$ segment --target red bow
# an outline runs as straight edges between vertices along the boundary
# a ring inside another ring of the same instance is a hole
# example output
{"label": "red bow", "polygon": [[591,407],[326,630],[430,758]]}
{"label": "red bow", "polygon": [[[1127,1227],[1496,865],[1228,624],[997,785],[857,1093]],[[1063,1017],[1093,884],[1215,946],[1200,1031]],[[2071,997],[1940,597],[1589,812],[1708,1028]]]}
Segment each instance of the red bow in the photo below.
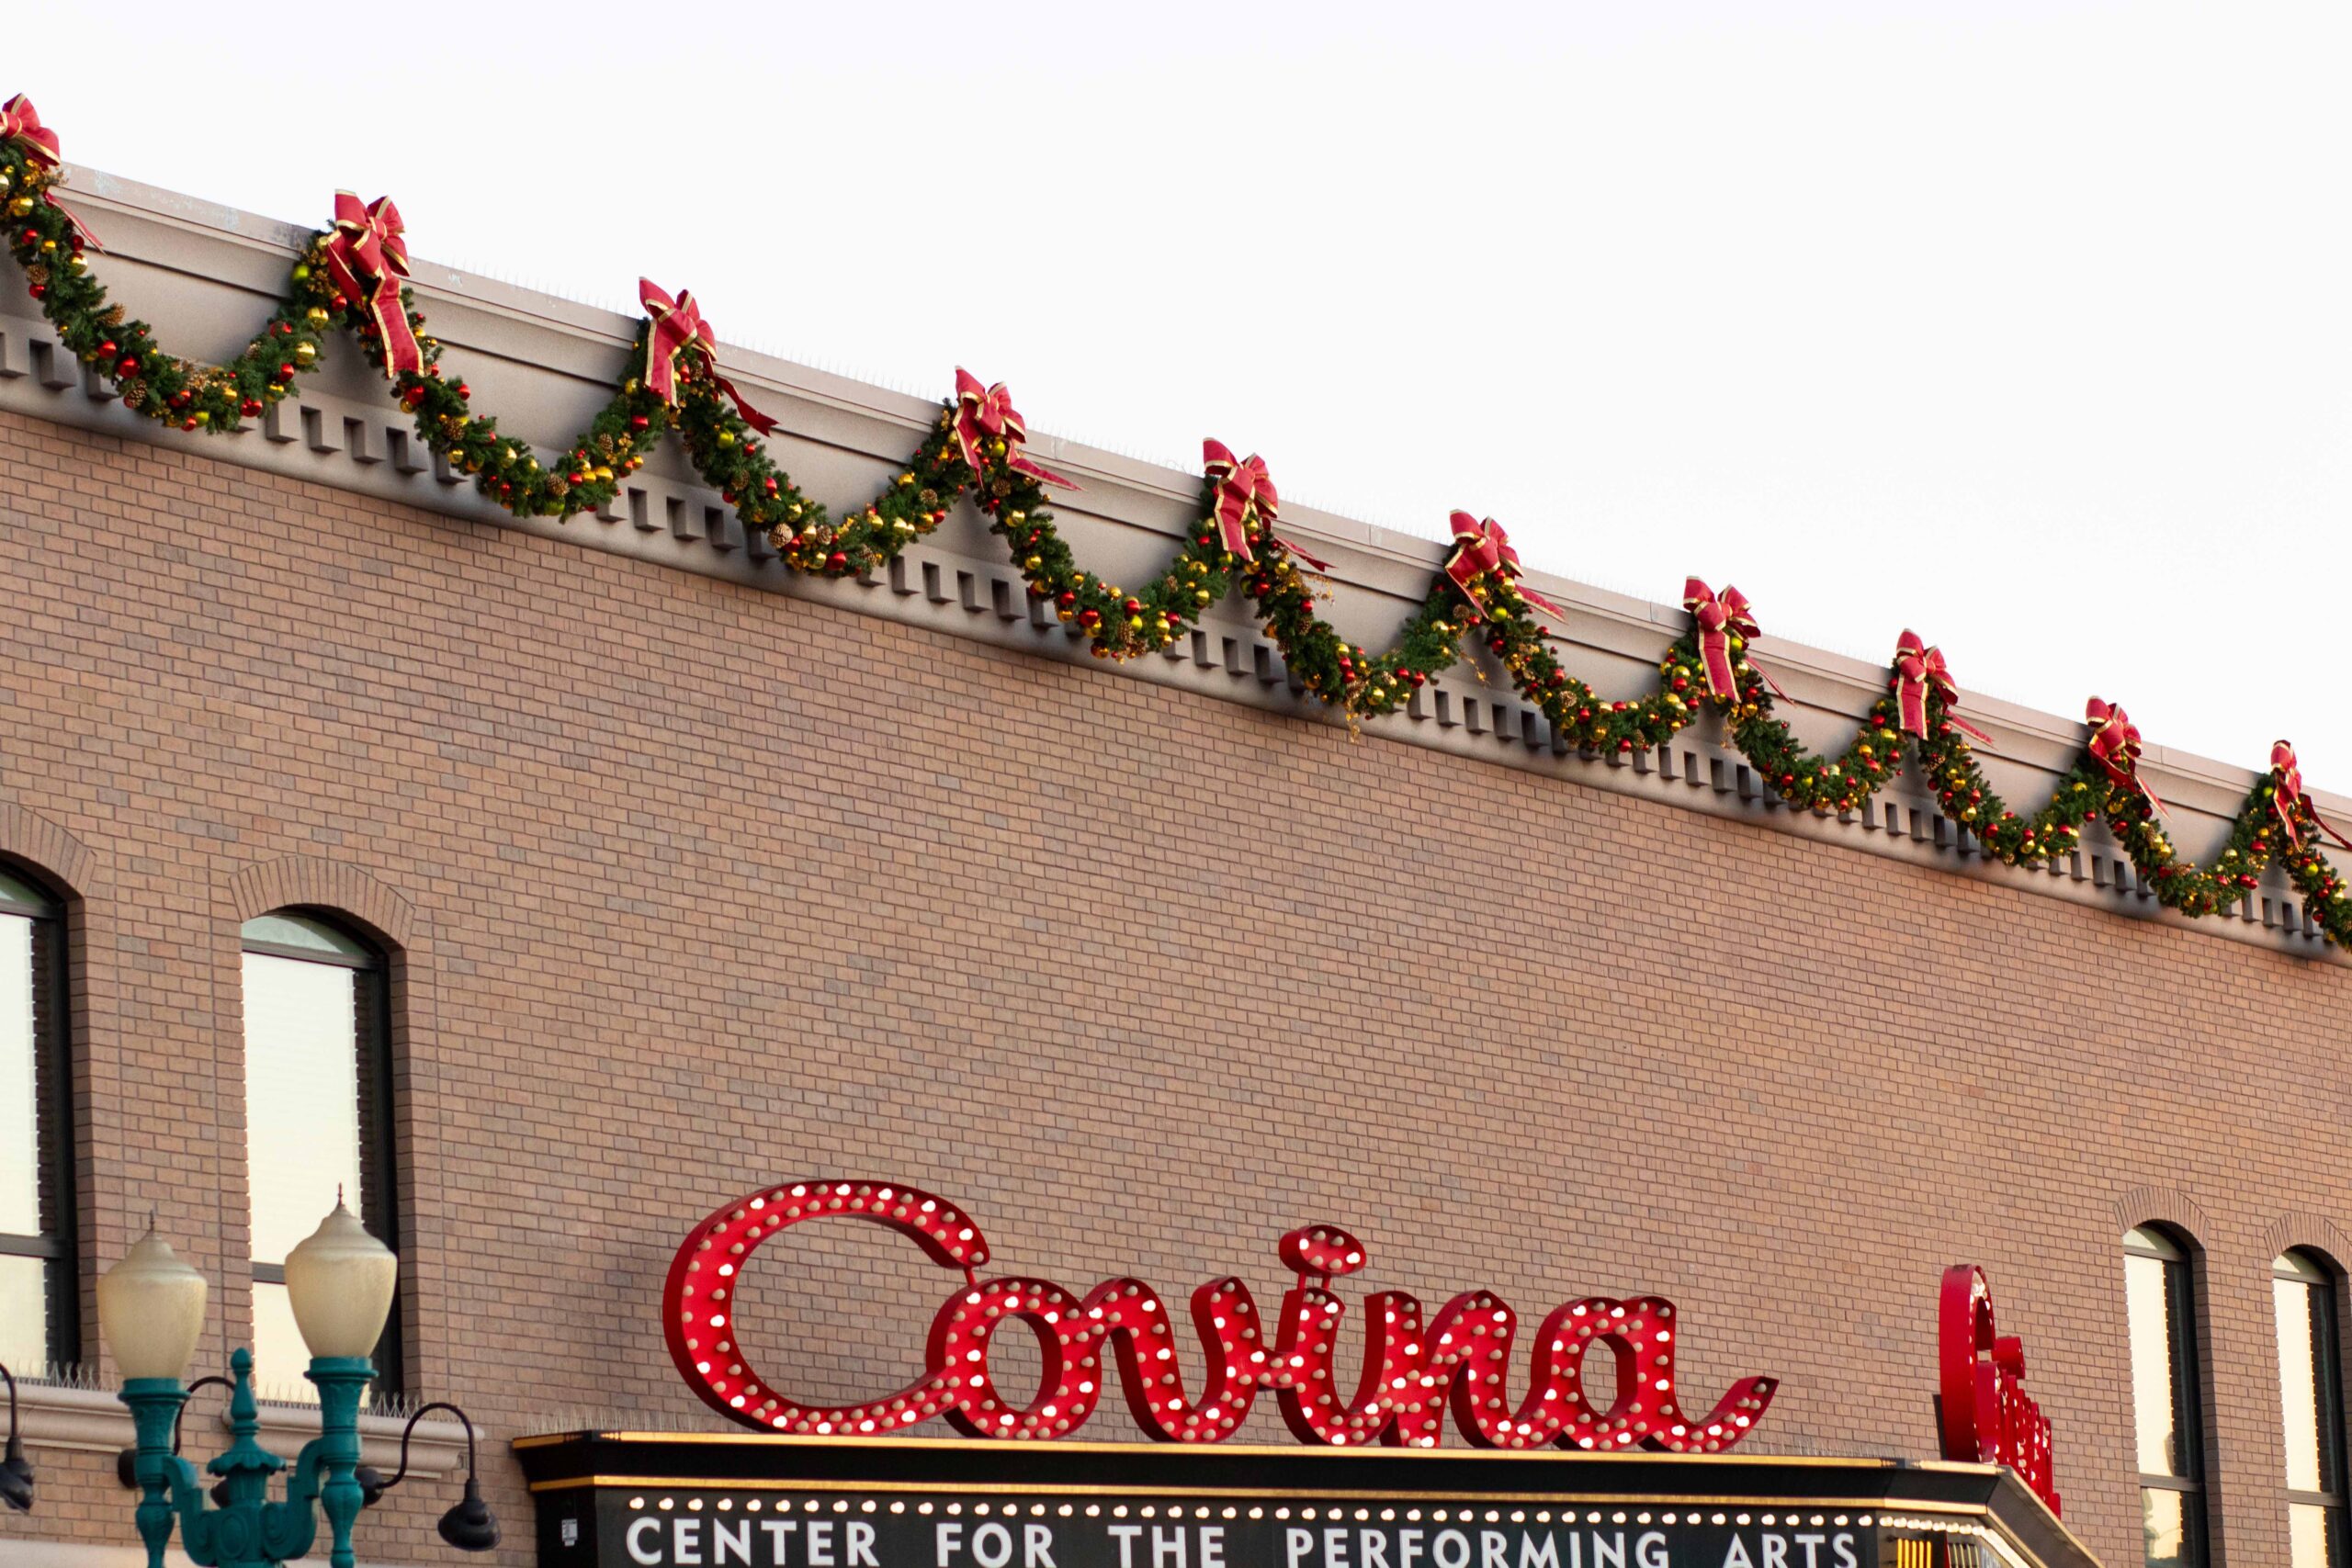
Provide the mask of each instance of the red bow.
{"label": "red bow", "polygon": [[0,105],[0,141],[12,139],[23,141],[28,160],[43,168],[55,168],[61,164],[61,143],[56,133],[42,125],[38,111],[27,96],[19,93]]}
{"label": "red bow", "polygon": [[[43,170],[56,169],[61,164],[61,143],[57,133],[43,125],[35,107],[27,96],[19,93],[0,105],[0,141],[14,140],[22,143],[27,161]],[[83,244],[102,254],[104,247],[72,211],[51,199],[51,204],[64,217]]]}
{"label": "red bow", "polygon": [[954,429],[964,459],[976,476],[985,472],[985,441],[990,439],[1002,440],[1006,448],[1005,460],[1008,470],[1067,489],[1080,489],[1076,482],[1047,470],[1025,457],[1023,450],[1027,439],[1025,423],[1011,403],[1008,387],[1001,382],[984,388],[979,380],[959,366],[956,370],[957,405]]}
{"label": "red bow", "polygon": [[2120,705],[2110,705],[2093,695],[2086,704],[2086,721],[2092,731],[2086,749],[2111,782],[2129,788],[2144,796],[2154,810],[2165,812],[2163,802],[2137,775],[2137,767],[2143,750],[2142,734]]}
{"label": "red bow", "polygon": [[1227,551],[1245,560],[1253,558],[1247,523],[1254,515],[1262,526],[1270,526],[1279,515],[1279,496],[1262,457],[1254,454],[1246,459],[1237,459],[1231,450],[1214,439],[1204,439],[1204,471],[1216,484],[1215,514]]}
{"label": "red bow", "polygon": [[716,366],[716,335],[688,291],[683,290],[674,298],[641,276],[639,285],[640,301],[650,320],[646,384],[649,389],[673,406],[679,403],[678,376],[689,359],[698,360],[718,389],[729,399],[745,423],[764,435],[775,430],[775,421],[754,409]]}
{"label": "red bow", "polygon": [[1923,739],[1927,737],[1927,700],[1931,690],[1946,703],[1948,721],[1989,745],[1989,738],[1951,711],[1957,700],[1958,690],[1939,648],[1926,646],[1914,631],[1905,629],[1899,639],[1895,665],[1897,673],[1895,682],[1903,732]]}
{"label": "red bow", "polygon": [[2290,743],[2283,739],[2274,742],[2270,761],[2274,786],[2273,807],[2290,847],[2301,848],[2301,833],[2297,808],[2308,810],[2313,822],[2339,845],[2352,850],[2352,842],[2320,817],[2303,789],[2298,760]]}
{"label": "red bow", "polygon": [[1217,484],[1215,516],[1227,551],[1244,560],[1255,559],[1246,525],[1253,513],[1269,540],[1295,555],[1318,570],[1330,570],[1329,565],[1290,541],[1272,535],[1272,528],[1279,513],[1279,496],[1263,459],[1255,454],[1245,460],[1236,458],[1230,449],[1214,439],[1204,439],[1204,472]]}
{"label": "red bow", "polygon": [[[1736,672],[1728,644],[1732,634],[1750,642],[1760,634],[1745,594],[1728,583],[1719,596],[1701,579],[1687,577],[1684,604],[1696,622],[1700,652],[1713,695],[1735,701],[1739,697]],[[1779,695],[1786,696],[1771,677],[1751,660],[1751,668]]]}
{"label": "red bow", "polygon": [[334,231],[324,254],[332,283],[349,299],[364,307],[383,344],[387,376],[423,373],[425,361],[401,299],[401,280],[410,274],[401,215],[388,196],[364,206],[355,193],[344,189],[335,193]]}
{"label": "red bow", "polygon": [[1521,571],[1519,553],[1509,544],[1506,531],[1491,518],[1481,521],[1464,510],[1452,513],[1450,519],[1455,540],[1453,549],[1445,563],[1445,573],[1466,596],[1473,597],[1471,585],[1492,572],[1511,582],[1522,598],[1565,621],[1568,613],[1543,595],[1517,581]]}

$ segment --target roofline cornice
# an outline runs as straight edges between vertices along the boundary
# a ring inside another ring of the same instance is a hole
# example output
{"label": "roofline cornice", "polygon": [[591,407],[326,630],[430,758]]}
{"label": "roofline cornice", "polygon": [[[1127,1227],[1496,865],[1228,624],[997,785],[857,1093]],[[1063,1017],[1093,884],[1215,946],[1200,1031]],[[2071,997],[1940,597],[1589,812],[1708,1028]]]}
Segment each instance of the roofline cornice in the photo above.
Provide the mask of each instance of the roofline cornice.
{"label": "roofline cornice", "polygon": [[[1023,582],[967,503],[893,564],[887,577],[831,582],[787,572],[667,444],[611,508],[568,522],[510,516],[415,442],[380,378],[343,352],[243,434],[187,435],[131,416],[61,345],[18,289],[0,303],[0,408],[311,481],[1100,669],[1061,626],[1029,603]],[[1653,756],[1601,757],[1555,751],[1546,722],[1482,656],[1465,653],[1464,663],[1424,689],[1409,711],[1364,723],[1364,731],[1903,858],[2304,956],[2350,957],[2325,950],[2276,869],[2234,915],[2192,922],[2160,908],[2100,827],[2048,872],[1987,865],[1970,838],[1940,817],[1909,772],[1868,805],[1873,820],[1818,817],[1781,804],[1703,719]],[[233,353],[267,312],[311,231],[79,167],[69,197],[106,237],[105,277],[116,297],[187,354]],[[415,258],[412,281],[434,333],[512,434],[549,454],[567,443],[625,374],[638,318]],[[814,498],[862,501],[935,418],[939,403],[749,350],[722,348],[727,373],[781,423],[772,448]],[[1054,509],[1081,559],[1157,562],[1194,520],[1200,477],[1031,429],[1030,453],[1086,485]],[[1282,529],[1332,563],[1329,615],[1355,640],[1378,647],[1422,598],[1447,547],[1305,505],[1284,504]],[[1529,570],[1526,580],[1571,612],[1556,637],[1565,662],[1606,694],[1629,695],[1655,679],[1657,660],[1689,624],[1685,611]],[[1340,722],[1319,703],[1299,700],[1271,642],[1229,604],[1214,608],[1183,646],[1113,670],[1319,722]],[[1792,698],[1781,710],[1809,743],[1839,746],[1884,690],[1886,668],[1767,635],[1757,645]],[[1994,738],[1978,754],[2006,793],[2039,800],[2081,751],[2079,721],[1972,693],[1964,711]],[[2211,852],[2257,776],[2252,770],[2152,744],[2140,771],[2176,811],[2174,832],[2185,854]],[[2323,814],[2352,820],[2352,798],[2312,790]]]}

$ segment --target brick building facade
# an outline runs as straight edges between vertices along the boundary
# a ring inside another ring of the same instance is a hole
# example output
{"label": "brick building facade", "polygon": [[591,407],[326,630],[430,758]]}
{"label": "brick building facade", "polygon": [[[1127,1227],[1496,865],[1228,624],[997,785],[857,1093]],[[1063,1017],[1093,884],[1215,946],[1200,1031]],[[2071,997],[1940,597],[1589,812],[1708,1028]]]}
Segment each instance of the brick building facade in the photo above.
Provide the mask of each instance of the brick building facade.
{"label": "brick building facade", "polygon": [[[30,317],[0,319],[0,858],[62,899],[71,998],[76,1285],[85,1361],[100,1365],[92,1286],[148,1220],[214,1282],[199,1371],[246,1341],[252,1321],[240,927],[275,909],[329,910],[388,957],[405,1392],[461,1402],[488,1432],[487,1488],[526,1563],[532,1508],[506,1440],[581,1423],[710,1427],[662,1351],[655,1295],[684,1228],[731,1195],[789,1176],[887,1177],[952,1195],[987,1225],[1001,1268],[1084,1287],[1127,1271],[1176,1296],[1228,1271],[1274,1294],[1283,1230],[1331,1219],[1368,1242],[1366,1285],[1437,1300],[1482,1284],[1530,1312],[1578,1294],[1659,1292],[1683,1307],[1685,1381],[1705,1398],[1747,1372],[1782,1380],[1757,1450],[1934,1457],[1935,1288],[1946,1264],[1984,1264],[2055,1429],[2067,1524],[2109,1564],[2141,1561],[2122,1236],[2153,1222],[2189,1247],[2212,1560],[2287,1562],[2288,1497],[2271,1262],[2291,1247],[2352,1262],[2352,1089],[2342,1066],[2352,973],[2309,938],[2277,886],[2199,927],[2160,914],[2094,852],[2052,876],[1983,865],[1912,804],[1864,823],[1770,808],[1704,737],[1623,764],[1555,754],[1498,686],[1468,682],[1357,739],[1293,699],[1261,643],[1207,622],[1193,658],[1107,670],[1033,624],[969,518],[888,582],[789,583],[677,471],[650,468],[635,514],[513,527],[388,439],[400,422],[358,368],[265,429],[223,443],[148,433],[86,392]],[[940,1291],[936,1272],[879,1233],[809,1228],[767,1249],[748,1346],[809,1393],[850,1398],[905,1381]],[[170,335],[241,337],[288,237],[116,181],[83,182],[132,300]],[[438,329],[535,440],[560,441],[630,331],[602,313],[421,267]],[[0,1517],[0,1561],[96,1565],[134,1549],[109,1452],[129,1436],[93,1393],[28,1389],[40,1510]],[[917,400],[750,359],[812,492],[861,498],[925,413]],[[1072,530],[1112,560],[1146,559],[1190,505],[1189,477],[1064,446],[1089,485]],[[1300,513],[1368,642],[1426,579],[1438,547]],[[1562,585],[1583,666],[1636,671],[1679,628],[1679,615]],[[1769,644],[1808,725],[1832,736],[1875,694],[1870,671]],[[2064,764],[2075,726],[1971,699],[2020,794]],[[2151,772],[2202,852],[2249,775],[2159,754]],[[435,1560],[430,1485],[369,1515],[364,1561]],[[1283,1439],[1270,1403],[1244,1436]]]}

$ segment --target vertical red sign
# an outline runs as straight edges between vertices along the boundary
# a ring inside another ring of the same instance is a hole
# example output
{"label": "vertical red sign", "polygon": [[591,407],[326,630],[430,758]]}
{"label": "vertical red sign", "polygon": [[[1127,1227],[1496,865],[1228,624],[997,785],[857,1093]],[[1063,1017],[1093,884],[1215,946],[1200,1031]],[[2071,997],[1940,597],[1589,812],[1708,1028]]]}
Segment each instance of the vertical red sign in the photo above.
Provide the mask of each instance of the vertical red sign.
{"label": "vertical red sign", "polygon": [[2020,1338],[1997,1335],[1988,1280],[1980,1267],[1958,1264],[1944,1271],[1939,1305],[1939,1342],[1942,1454],[1945,1459],[2007,1465],[2057,1515],[2062,1502],[2054,1484],[2051,1424],[2022,1387],[2027,1370]]}

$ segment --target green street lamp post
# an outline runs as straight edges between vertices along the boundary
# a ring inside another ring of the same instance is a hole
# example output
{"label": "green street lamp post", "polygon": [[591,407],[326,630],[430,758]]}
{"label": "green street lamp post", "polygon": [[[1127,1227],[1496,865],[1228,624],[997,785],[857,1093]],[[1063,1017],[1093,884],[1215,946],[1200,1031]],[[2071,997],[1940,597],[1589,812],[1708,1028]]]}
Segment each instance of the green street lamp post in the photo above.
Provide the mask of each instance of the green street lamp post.
{"label": "green street lamp post", "polygon": [[[203,1568],[272,1568],[309,1553],[324,1514],[333,1568],[353,1568],[352,1529],[360,1512],[393,1484],[359,1464],[358,1403],[376,1371],[368,1356],[383,1330],[397,1278],[397,1259],[339,1202],[316,1231],[287,1256],[285,1282],[298,1327],[313,1358],[306,1376],[318,1389],[322,1432],[297,1455],[282,1500],[270,1500],[271,1479],[287,1462],[260,1446],[250,1350],[239,1348],[231,1359],[232,1442],[205,1468],[219,1480],[208,1491],[178,1450],[180,1416],[190,1393],[182,1381],[202,1325],[206,1282],[151,1229],[98,1282],[101,1329],[125,1381],[119,1396],[133,1415],[137,1447],[125,1454],[127,1481],[142,1494],[135,1515],[151,1568],[160,1568],[176,1523],[187,1558]],[[442,1538],[462,1550],[483,1551],[497,1543],[499,1530],[472,1474],[472,1428],[468,1421],[469,1469],[464,1499],[440,1521]]]}

